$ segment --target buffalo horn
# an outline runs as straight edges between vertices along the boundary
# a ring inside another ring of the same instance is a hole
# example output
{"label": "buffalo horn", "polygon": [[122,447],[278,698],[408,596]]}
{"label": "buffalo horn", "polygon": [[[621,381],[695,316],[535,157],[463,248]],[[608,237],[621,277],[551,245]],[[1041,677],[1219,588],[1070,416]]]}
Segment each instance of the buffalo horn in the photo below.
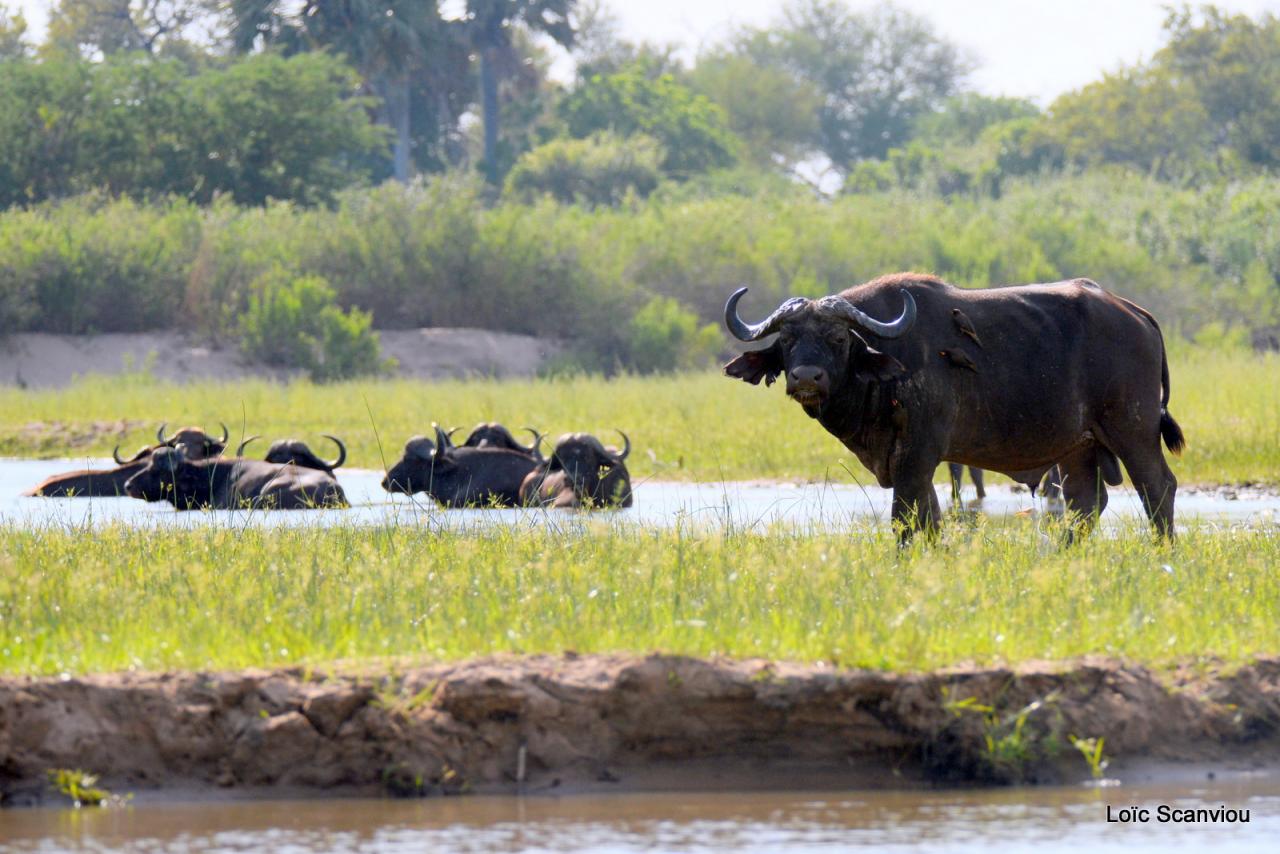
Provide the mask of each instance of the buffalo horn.
{"label": "buffalo horn", "polygon": [[125,465],[126,461],[121,459],[119,455],[119,445],[117,444],[113,451],[113,458],[117,465]]}
{"label": "buffalo horn", "polygon": [[433,424],[436,436],[436,443],[435,456],[440,457],[447,451],[453,447],[450,441],[449,436],[438,424]]}
{"label": "buffalo horn", "polygon": [[347,457],[347,451],[343,442],[336,437],[328,434],[322,434],[324,437],[329,439],[337,445],[339,450],[339,456],[332,462],[327,464],[330,469],[335,469],[343,465]]}
{"label": "buffalo horn", "polygon": [[739,301],[749,288],[743,286],[731,295],[725,304],[725,322],[728,329],[739,341],[750,342],[775,332],[782,320],[805,307],[810,301],[801,297],[793,297],[783,302],[764,320],[756,324],[749,324],[742,320],[738,314],[737,307]]}
{"label": "buffalo horn", "polygon": [[156,435],[158,442],[163,445],[170,445],[171,440],[166,438],[164,434],[168,422],[163,422],[158,429]]}
{"label": "buffalo horn", "polygon": [[222,436],[218,443],[222,444],[225,448],[229,438],[229,431],[227,427],[224,422],[219,422],[222,429]]}
{"label": "buffalo horn", "polygon": [[616,428],[615,429],[623,439],[624,443],[624,449],[617,455],[616,459],[620,462],[625,461],[631,450],[631,445],[629,439],[626,434]]}
{"label": "buffalo horn", "polygon": [[913,325],[916,315],[916,304],[910,293],[903,289],[902,294],[904,305],[901,315],[895,320],[887,323],[873,319],[841,296],[826,296],[816,302],[817,309],[822,313],[839,317],[864,330],[882,338],[891,339],[904,335]]}
{"label": "buffalo horn", "polygon": [[262,437],[258,435],[253,435],[242,441],[237,448],[235,454],[236,457],[241,457],[245,448],[252,442]]}
{"label": "buffalo horn", "polygon": [[534,437],[534,442],[527,450],[530,454],[534,456],[540,461],[544,459],[539,447],[545,435],[532,427],[526,426],[521,429],[523,429],[531,433]]}

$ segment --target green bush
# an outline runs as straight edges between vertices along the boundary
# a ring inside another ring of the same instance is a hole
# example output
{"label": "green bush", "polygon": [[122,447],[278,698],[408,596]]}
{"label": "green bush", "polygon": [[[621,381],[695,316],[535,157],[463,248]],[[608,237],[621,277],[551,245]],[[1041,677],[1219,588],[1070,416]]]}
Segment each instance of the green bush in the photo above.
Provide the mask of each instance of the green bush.
{"label": "green bush", "polygon": [[378,337],[372,330],[370,314],[354,309],[344,312],[334,302],[336,293],[324,279],[316,276],[293,277],[280,267],[258,277],[254,283],[248,309],[240,319],[241,345],[246,354],[267,364],[304,370],[316,381],[336,380],[380,372],[385,366],[380,359]]}
{"label": "green bush", "polygon": [[662,176],[661,164],[665,156],[661,146],[650,137],[638,135],[623,139],[611,133],[598,133],[586,139],[557,139],[523,154],[508,175],[506,186],[507,193],[528,201],[544,193],[563,203],[582,202],[591,205],[611,205],[619,203],[632,193],[640,197],[648,196],[657,186]]}
{"label": "green bush", "polygon": [[636,313],[630,324],[629,337],[629,366],[642,373],[671,371],[680,368],[703,367],[722,347],[723,341],[716,324],[699,325],[697,315],[683,307],[674,299],[659,296],[652,299]]}

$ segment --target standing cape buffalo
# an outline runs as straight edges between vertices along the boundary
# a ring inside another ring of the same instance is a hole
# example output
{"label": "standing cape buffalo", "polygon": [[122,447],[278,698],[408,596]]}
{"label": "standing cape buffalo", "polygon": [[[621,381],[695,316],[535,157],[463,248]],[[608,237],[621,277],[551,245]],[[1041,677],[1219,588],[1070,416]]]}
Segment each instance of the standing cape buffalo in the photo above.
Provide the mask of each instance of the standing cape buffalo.
{"label": "standing cape buffalo", "polygon": [[[767,348],[744,353],[725,365],[725,373],[753,384],[785,376],[787,394],[872,470],[881,486],[894,489],[892,515],[904,543],[916,529],[934,529],[940,511],[931,475],[942,460],[1003,472],[1032,487],[1054,463],[1060,465],[1067,507],[1089,521],[1106,506],[1106,484],[1119,485],[1122,461],[1157,532],[1172,538],[1176,481],[1162,454],[1161,437],[1175,455],[1184,447],[1181,429],[1167,410],[1170,387],[1163,338],[1151,314],[1086,279],[984,290],[961,290],[928,275],[904,273],[884,277],[822,299],[789,298],[758,325],[742,322],[736,308],[746,288],[734,292],[725,305],[725,323],[738,340],[755,341],[776,331],[778,338]],[[962,331],[958,318],[981,339]]]}
{"label": "standing cape buffalo", "polygon": [[190,427],[179,430],[169,437],[164,436],[166,424],[161,424],[156,434],[158,444],[140,449],[134,456],[127,460],[120,458],[118,444],[113,453],[117,468],[105,470],[81,470],[52,476],[24,494],[28,496],[57,497],[116,497],[125,495],[124,484],[145,467],[150,456],[160,448],[181,448],[189,459],[202,459],[220,456],[224,452],[229,434],[225,424],[221,425],[223,433],[222,439],[214,439],[199,428]]}
{"label": "standing cape buffalo", "polygon": [[344,492],[332,475],[325,471],[289,464],[279,464],[242,458],[189,460],[180,449],[161,448],[151,455],[145,467],[125,483],[125,492],[131,497],[152,501],[167,500],[179,510],[256,508],[285,510],[348,506]]}
{"label": "standing cape buffalo", "polygon": [[413,437],[406,443],[403,456],[388,472],[381,484],[386,491],[408,494],[424,491],[444,507],[463,507],[518,506],[520,499],[520,485],[537,464],[538,460],[526,452],[492,447],[454,447],[443,430],[437,426],[435,443],[423,436]]}
{"label": "standing cape buffalo", "polygon": [[629,438],[619,430],[624,442],[624,449],[607,448],[594,436],[584,433],[572,433],[561,436],[550,459],[542,463],[527,476],[519,491],[524,505],[563,508],[589,507],[593,508],[632,507],[633,497],[629,474],[624,462],[631,449]]}
{"label": "standing cape buffalo", "polygon": [[[327,472],[331,474],[346,461],[347,453],[344,443],[336,437],[328,434],[322,434],[337,445],[339,455],[332,461],[326,461],[318,457],[305,442],[295,439],[277,440],[271,444],[264,458],[266,462],[281,464],[292,463],[299,466]],[[239,444],[235,456],[241,457],[245,448],[260,437],[256,435],[249,437]]]}

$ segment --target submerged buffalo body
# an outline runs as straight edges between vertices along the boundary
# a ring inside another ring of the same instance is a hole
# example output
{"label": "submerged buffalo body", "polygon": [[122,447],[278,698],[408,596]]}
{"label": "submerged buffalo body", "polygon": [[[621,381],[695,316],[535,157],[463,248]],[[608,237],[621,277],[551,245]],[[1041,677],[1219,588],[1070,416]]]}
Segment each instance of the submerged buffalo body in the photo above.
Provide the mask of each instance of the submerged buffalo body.
{"label": "submerged buffalo body", "polygon": [[257,508],[285,510],[348,506],[344,492],[333,476],[325,471],[289,464],[279,464],[242,458],[191,460],[175,449],[163,448],[152,454],[145,468],[127,481],[125,491],[129,496],[150,501],[167,500],[180,510]]}
{"label": "submerged buffalo body", "polygon": [[537,459],[525,452],[493,447],[455,447],[450,444],[446,433],[437,427],[435,442],[423,436],[412,437],[406,444],[402,458],[388,471],[382,482],[382,487],[389,492],[409,494],[423,492],[445,507],[515,507],[520,503],[520,485],[537,464]]}
{"label": "submerged buffalo body", "polygon": [[631,507],[633,503],[632,489],[628,471],[624,462],[631,449],[629,438],[619,430],[625,444],[622,450],[605,446],[594,436],[584,433],[566,434],[558,440],[551,458],[542,463],[527,476],[519,491],[524,505],[560,508],[590,508]]}
{"label": "submerged buffalo body", "polygon": [[[337,445],[338,455],[333,461],[325,461],[313,452],[305,442],[295,439],[277,440],[271,444],[264,458],[266,462],[281,464],[290,464],[322,471],[332,474],[334,470],[342,466],[346,460],[347,452],[344,443],[336,437],[328,434],[322,434]],[[246,447],[260,437],[255,435],[248,438],[241,442],[236,452],[236,457],[241,457]]]}
{"label": "submerged buffalo body", "polygon": [[541,461],[539,449],[543,435],[531,427],[522,428],[534,435],[534,443],[529,446],[522,446],[504,425],[494,422],[485,422],[479,424],[473,429],[465,442],[464,447],[505,449],[525,454]]}
{"label": "submerged buffalo body", "polygon": [[202,459],[220,456],[225,450],[229,435],[226,425],[222,425],[223,435],[221,439],[215,439],[199,428],[190,427],[179,430],[169,437],[164,436],[166,424],[162,424],[157,432],[158,444],[141,448],[135,455],[127,460],[120,458],[118,445],[112,455],[118,466],[107,470],[80,470],[52,476],[24,494],[28,496],[57,497],[116,497],[125,495],[125,483],[133,476],[145,468],[151,455],[161,448],[180,448],[189,459]]}
{"label": "submerged buffalo body", "polygon": [[1087,280],[982,290],[957,289],[932,276],[898,273],[818,300],[788,299],[760,324],[746,324],[736,313],[743,288],[726,303],[726,325],[739,340],[752,341],[778,333],[770,347],[744,353],[726,365],[726,374],[754,384],[784,376],[788,395],[858,457],[883,486],[894,489],[892,516],[904,541],[917,529],[934,527],[940,510],[931,479],[939,462],[946,461],[1002,472],[1032,487],[1057,463],[1068,508],[1089,520],[1106,506],[1106,484],[1118,485],[1122,461],[1156,530],[1172,537],[1176,481],[1165,460],[1160,439],[1176,454],[1183,446],[1182,431],[1167,410],[1170,389],[1166,355],[1160,328],[1149,312]]}

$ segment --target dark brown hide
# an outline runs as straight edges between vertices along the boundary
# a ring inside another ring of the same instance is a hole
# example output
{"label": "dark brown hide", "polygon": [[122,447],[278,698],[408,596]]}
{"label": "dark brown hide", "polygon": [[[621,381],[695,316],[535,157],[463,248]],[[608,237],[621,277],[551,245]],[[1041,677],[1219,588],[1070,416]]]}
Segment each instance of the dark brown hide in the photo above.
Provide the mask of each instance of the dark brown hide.
{"label": "dark brown hide", "polygon": [[125,495],[124,486],[129,479],[143,469],[152,453],[162,447],[180,448],[189,459],[202,459],[220,456],[226,448],[225,427],[223,440],[215,439],[199,428],[189,427],[178,431],[171,436],[165,437],[163,424],[157,434],[162,443],[142,448],[128,461],[121,460],[116,449],[115,458],[119,464],[116,468],[104,470],[81,470],[52,476],[23,494],[27,496],[56,497],[116,497]]}
{"label": "dark brown hide", "polygon": [[[1089,519],[1105,505],[1105,483],[1116,483],[1122,461],[1156,530],[1172,537],[1176,480],[1165,462],[1160,439],[1176,454],[1183,447],[1182,431],[1167,410],[1169,391],[1167,360],[1160,328],[1150,313],[1086,280],[977,290],[955,288],[930,275],[896,274],[845,290],[842,299],[875,319],[903,315],[909,292],[918,311],[910,331],[886,339],[823,311],[817,301],[792,309],[776,327],[779,336],[771,346],[738,357],[725,366],[726,374],[751,382],[784,375],[789,395],[867,465],[882,486],[894,488],[893,517],[905,542],[915,530],[935,527],[939,507],[931,479],[939,462],[947,461],[1000,472],[1034,484],[1055,464],[1061,464],[1063,491],[1070,509]],[[982,333],[982,348],[968,353],[974,370],[963,370],[937,353],[957,347],[956,308]]]}

